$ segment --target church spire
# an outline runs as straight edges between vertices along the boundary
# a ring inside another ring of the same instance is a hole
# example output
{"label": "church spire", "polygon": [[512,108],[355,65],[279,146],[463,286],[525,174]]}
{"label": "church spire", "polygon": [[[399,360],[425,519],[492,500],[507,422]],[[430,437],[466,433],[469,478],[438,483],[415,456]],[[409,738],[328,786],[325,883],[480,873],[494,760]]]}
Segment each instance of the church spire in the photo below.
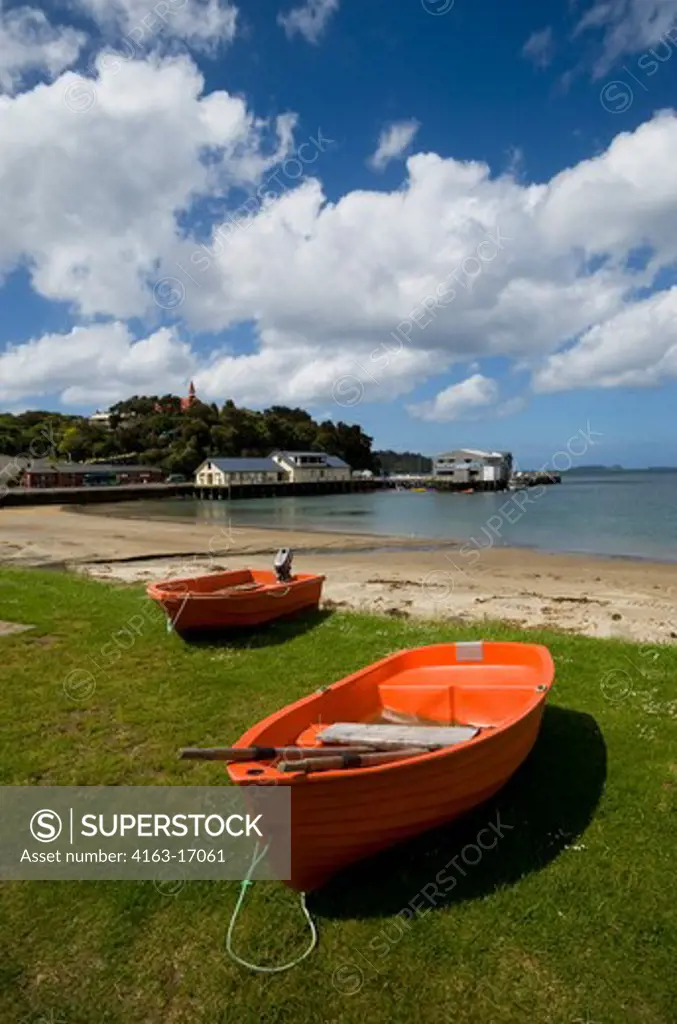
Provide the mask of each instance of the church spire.
{"label": "church spire", "polygon": [[189,386],[188,396],[180,399],[181,406],[181,410],[184,411],[190,408],[197,400],[196,392],[194,383],[191,379]]}

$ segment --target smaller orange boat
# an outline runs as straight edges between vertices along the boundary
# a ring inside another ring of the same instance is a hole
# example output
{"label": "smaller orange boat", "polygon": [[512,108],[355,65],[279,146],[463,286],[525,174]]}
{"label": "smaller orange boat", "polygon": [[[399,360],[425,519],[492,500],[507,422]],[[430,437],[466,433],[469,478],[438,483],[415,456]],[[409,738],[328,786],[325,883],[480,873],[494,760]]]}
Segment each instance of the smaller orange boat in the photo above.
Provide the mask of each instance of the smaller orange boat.
{"label": "smaller orange boat", "polygon": [[188,578],[161,581],[147,585],[147,595],[162,606],[172,627],[180,634],[233,630],[261,625],[274,620],[318,607],[325,577],[320,575],[291,573],[292,552],[284,548],[276,555],[273,570],[243,569]]}

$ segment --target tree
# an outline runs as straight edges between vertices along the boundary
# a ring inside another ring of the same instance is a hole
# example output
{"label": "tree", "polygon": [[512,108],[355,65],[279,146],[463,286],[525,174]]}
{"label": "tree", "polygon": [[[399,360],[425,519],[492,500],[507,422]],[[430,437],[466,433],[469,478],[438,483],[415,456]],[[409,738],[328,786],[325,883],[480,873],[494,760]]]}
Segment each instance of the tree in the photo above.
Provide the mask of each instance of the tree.
{"label": "tree", "polygon": [[75,462],[111,460],[119,464],[134,461],[158,466],[166,471],[191,475],[206,457],[267,456],[277,450],[324,451],[342,458],[354,469],[377,469],[378,465],[371,450],[372,439],[364,433],[359,425],[325,421],[319,424],[304,409],[273,406],[263,411],[240,408],[229,399],[221,408],[197,400],[184,411],[177,396],[135,396],[111,407],[108,427],[90,423],[85,417],[33,411],[16,415],[0,414],[0,453],[11,456],[24,453],[35,458],[70,459]]}

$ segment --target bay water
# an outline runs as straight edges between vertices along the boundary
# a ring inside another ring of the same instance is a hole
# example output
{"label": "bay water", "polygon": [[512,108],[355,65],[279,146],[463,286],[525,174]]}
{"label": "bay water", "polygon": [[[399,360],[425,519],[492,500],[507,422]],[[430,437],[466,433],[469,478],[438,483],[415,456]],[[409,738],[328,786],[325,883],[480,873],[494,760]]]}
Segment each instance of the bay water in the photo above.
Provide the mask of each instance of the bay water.
{"label": "bay water", "polygon": [[371,534],[376,538],[407,537],[420,544],[428,539],[471,541],[478,547],[498,546],[527,547],[556,552],[576,552],[677,562],[677,472],[620,472],[564,476],[562,484],[516,492],[465,494],[384,490],[365,493],[249,499],[228,501],[187,499],[132,502],[108,507],[113,515],[210,522],[215,525],[229,521],[235,526]]}

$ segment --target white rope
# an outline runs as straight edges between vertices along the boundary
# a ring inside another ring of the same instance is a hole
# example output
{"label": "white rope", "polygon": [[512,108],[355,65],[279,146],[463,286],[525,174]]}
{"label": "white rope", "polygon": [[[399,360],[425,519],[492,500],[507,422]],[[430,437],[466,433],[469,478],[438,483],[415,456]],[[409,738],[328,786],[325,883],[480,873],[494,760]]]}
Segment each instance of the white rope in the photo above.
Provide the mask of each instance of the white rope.
{"label": "white rope", "polygon": [[254,851],[254,855],[246,878],[242,881],[239,895],[228,928],[226,940],[226,950],[234,961],[250,970],[259,973],[280,973],[295,967],[308,957],[316,947],[318,939],[317,928],[307,908],[305,892],[301,894],[301,906],[305,917],[308,922],[311,934],[311,940],[305,951],[297,958],[290,962],[283,965],[271,967],[256,965],[240,957],[232,948],[232,938],[235,925],[244,901],[247,890],[252,884],[251,876],[259,862],[264,858],[270,846],[266,846],[261,854],[257,856],[258,852],[258,842]]}
{"label": "white rope", "polygon": [[188,600],[191,595],[188,590],[184,596],[183,601],[179,610],[173,620],[168,616],[167,627],[167,632],[171,632],[175,627],[178,620],[185,608],[186,604]]}

